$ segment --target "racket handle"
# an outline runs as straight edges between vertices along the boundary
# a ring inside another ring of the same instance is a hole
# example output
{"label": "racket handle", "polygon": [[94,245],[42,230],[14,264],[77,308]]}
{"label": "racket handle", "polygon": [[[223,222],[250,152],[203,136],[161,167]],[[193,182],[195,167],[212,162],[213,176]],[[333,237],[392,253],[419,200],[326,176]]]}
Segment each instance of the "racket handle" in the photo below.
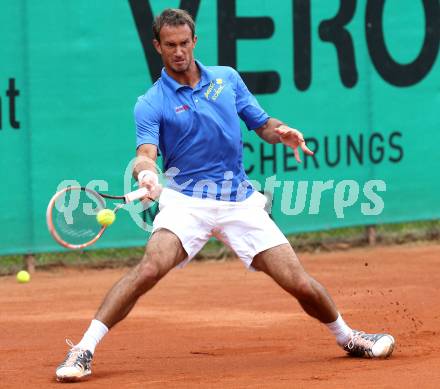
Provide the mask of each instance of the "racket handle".
{"label": "racket handle", "polygon": [[148,195],[148,191],[146,188],[142,187],[142,188],[136,190],[129,193],[125,194],[125,202],[128,203],[129,203],[142,198]]}

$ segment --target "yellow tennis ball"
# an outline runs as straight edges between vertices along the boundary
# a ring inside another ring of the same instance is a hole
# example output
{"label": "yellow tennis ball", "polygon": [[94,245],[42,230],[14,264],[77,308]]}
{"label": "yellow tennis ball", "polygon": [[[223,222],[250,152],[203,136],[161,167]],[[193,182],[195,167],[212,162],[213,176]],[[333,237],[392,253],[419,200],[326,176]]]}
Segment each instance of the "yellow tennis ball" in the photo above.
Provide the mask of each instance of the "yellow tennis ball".
{"label": "yellow tennis ball", "polygon": [[98,213],[96,217],[99,224],[103,226],[108,226],[112,224],[115,220],[116,215],[115,214],[113,210],[107,209],[103,209],[98,212]]}
{"label": "yellow tennis ball", "polygon": [[23,270],[17,273],[16,278],[19,283],[26,283],[30,281],[30,275],[27,271]]}

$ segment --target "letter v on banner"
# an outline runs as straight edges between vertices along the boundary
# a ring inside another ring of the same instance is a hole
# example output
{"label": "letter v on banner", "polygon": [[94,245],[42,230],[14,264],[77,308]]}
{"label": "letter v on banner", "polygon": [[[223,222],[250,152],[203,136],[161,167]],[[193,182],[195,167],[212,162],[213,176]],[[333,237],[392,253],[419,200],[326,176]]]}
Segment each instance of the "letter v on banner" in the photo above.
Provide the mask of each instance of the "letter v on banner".
{"label": "letter v on banner", "polygon": [[[130,6],[136,26],[142,45],[147,65],[153,82],[160,77],[160,73],[163,65],[152,44],[152,37],[151,28],[154,18],[151,6],[149,0],[129,0]],[[181,0],[180,3],[179,8],[184,9],[190,13],[195,21],[200,5],[200,0]]]}

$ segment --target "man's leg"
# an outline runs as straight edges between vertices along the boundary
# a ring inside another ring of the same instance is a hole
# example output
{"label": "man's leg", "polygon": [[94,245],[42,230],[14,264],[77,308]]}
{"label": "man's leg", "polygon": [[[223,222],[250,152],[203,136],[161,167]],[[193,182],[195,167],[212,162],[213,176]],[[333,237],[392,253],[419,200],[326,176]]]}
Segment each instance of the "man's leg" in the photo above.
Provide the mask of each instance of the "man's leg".
{"label": "man's leg", "polygon": [[293,250],[289,244],[283,244],[261,252],[255,256],[252,262],[253,267],[266,273],[279,284],[282,288],[295,297],[306,312],[327,326],[335,336],[338,344],[351,354],[355,356],[372,357],[388,357],[392,353],[394,346],[394,340],[392,336],[385,334],[366,334],[350,329],[339,314],[333,301],[323,286],[306,273]]}
{"label": "man's leg", "polygon": [[324,323],[334,322],[338,317],[338,312],[334,303],[325,288],[305,272],[294,251],[289,244],[283,244],[264,251],[256,255],[253,260],[252,265],[255,269],[262,271],[268,275],[286,291],[296,298],[305,311],[311,316]]}
{"label": "man's leg", "polygon": [[153,234],[146,248],[145,254],[141,262],[121,278],[108,292],[94,318],[105,324],[109,329],[128,315],[135,304],[139,297],[154,287],[163,276],[185,259],[187,255],[178,237],[173,233],[168,230],[162,229]]}
{"label": "man's leg", "polygon": [[58,380],[67,381],[79,379],[90,374],[91,361],[95,347],[110,328],[126,317],[137,301],[139,297],[155,286],[162,277],[166,275],[169,271],[185,259],[187,255],[178,237],[167,229],[161,229],[154,233],[147,245],[144,256],[138,265],[127,272],[110,290],[107,294],[97,312],[95,318],[79,343],[75,346],[71,344],[72,348],[69,352],[64,362],[57,368],[56,375]]}

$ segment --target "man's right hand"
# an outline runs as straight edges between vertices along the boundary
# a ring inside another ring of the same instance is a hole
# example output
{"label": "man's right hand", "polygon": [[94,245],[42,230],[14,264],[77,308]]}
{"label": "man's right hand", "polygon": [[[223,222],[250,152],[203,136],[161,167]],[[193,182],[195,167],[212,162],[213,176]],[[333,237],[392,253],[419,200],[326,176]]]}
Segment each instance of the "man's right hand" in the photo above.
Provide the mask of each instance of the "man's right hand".
{"label": "man's right hand", "polygon": [[162,190],[162,186],[159,182],[158,177],[156,173],[150,170],[142,170],[138,175],[138,179],[139,187],[145,187],[149,193],[146,197],[141,200],[144,201],[148,201],[157,199],[160,195]]}

